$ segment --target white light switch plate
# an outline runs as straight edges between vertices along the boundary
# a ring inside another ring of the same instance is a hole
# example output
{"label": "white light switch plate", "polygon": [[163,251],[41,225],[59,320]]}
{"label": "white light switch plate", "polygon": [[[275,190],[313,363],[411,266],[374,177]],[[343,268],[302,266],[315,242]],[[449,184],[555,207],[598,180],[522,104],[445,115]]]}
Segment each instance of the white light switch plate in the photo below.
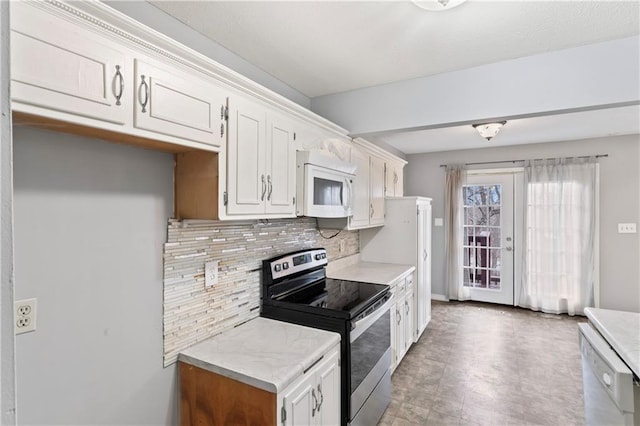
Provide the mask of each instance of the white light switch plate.
{"label": "white light switch plate", "polygon": [[435,218],[434,221],[434,226],[438,227],[442,227],[443,225],[443,218]]}
{"label": "white light switch plate", "polygon": [[218,261],[216,260],[205,263],[205,288],[209,288],[218,283]]}
{"label": "white light switch plate", "polygon": [[636,223],[619,223],[618,226],[618,233],[636,233]]}

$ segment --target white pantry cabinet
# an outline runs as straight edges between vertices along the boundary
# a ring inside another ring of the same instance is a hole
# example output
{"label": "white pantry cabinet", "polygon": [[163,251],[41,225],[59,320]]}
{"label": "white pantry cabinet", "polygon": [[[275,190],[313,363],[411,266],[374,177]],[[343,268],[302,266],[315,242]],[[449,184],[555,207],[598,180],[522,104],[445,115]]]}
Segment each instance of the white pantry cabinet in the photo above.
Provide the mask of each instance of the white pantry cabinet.
{"label": "white pantry cabinet", "polygon": [[339,346],[336,346],[316,365],[282,392],[282,397],[279,396],[280,409],[278,414],[281,420],[277,423],[286,426],[306,425],[310,426],[339,425],[341,408],[340,403],[340,379]]}
{"label": "white pantry cabinet", "polygon": [[92,119],[123,125],[131,122],[132,64],[125,48],[104,37],[80,27],[25,2],[11,2],[11,57],[12,101],[54,112],[71,114]]}
{"label": "white pantry cabinet", "polygon": [[225,116],[227,93],[221,88],[212,84],[194,72],[183,71],[174,66],[146,59],[135,58],[135,91],[134,124],[136,128],[161,134],[208,144],[220,147],[226,139]]}
{"label": "white pantry cabinet", "polygon": [[409,264],[416,267],[416,280],[414,287],[413,303],[411,309],[413,309],[414,325],[412,335],[413,340],[417,341],[431,319],[431,199],[424,197],[398,197],[386,199],[386,211],[385,226],[379,230],[364,230],[360,232],[361,257],[363,261]]}
{"label": "white pantry cabinet", "polygon": [[227,189],[226,216],[240,216],[249,218],[274,217],[295,217],[294,197],[295,193],[295,136],[294,125],[291,121],[258,103],[236,96],[229,99],[228,139],[226,172],[227,180]]}

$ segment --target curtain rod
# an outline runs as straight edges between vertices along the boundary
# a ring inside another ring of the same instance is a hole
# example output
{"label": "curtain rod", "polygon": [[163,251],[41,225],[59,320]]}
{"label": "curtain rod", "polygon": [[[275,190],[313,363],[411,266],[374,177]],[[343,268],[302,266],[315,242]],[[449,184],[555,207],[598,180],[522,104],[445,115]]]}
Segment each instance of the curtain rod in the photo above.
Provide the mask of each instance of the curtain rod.
{"label": "curtain rod", "polygon": [[[529,161],[552,160],[556,158],[538,158],[540,159],[523,160],[525,159],[515,160],[489,161],[483,162],[478,162],[464,163],[465,166],[474,165],[495,164],[508,163],[512,163]],[[561,157],[566,159],[583,158],[588,158],[593,156],[575,156],[577,157]],[[600,154],[593,157],[597,158],[608,157],[608,154]],[[446,167],[446,164],[441,164],[440,167]]]}

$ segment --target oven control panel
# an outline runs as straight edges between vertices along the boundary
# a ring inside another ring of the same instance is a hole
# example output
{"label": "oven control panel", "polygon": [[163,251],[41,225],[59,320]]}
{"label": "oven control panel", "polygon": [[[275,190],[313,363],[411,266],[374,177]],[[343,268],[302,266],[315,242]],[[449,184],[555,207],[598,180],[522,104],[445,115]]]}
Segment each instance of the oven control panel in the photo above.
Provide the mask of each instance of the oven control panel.
{"label": "oven control panel", "polygon": [[325,248],[316,248],[292,253],[271,259],[265,262],[268,264],[272,279],[276,279],[295,274],[299,272],[325,265],[327,264],[327,254]]}

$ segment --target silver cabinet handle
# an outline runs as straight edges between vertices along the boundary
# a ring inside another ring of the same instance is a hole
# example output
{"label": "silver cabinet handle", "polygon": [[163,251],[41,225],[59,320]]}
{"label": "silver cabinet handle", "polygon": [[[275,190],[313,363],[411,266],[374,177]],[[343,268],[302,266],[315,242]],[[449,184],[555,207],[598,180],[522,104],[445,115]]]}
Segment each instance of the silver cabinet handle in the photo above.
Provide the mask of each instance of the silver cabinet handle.
{"label": "silver cabinet handle", "polygon": [[[142,107],[142,108],[141,112],[145,113],[146,111],[146,107],[148,103],[149,99],[149,87],[146,81],[145,80],[145,76],[141,74],[141,81],[138,92],[140,103]],[[142,101],[142,97],[140,93],[141,93],[144,88],[144,102]]]}
{"label": "silver cabinet handle", "polygon": [[261,201],[264,201],[267,187],[266,188],[265,178],[265,174],[261,175],[262,190]]}
{"label": "silver cabinet handle", "polygon": [[405,308],[406,314],[409,314],[409,306],[407,301],[405,301]]}
{"label": "silver cabinet handle", "polygon": [[507,252],[508,251],[512,251],[513,250],[512,247],[508,246],[509,247],[506,247]]}
{"label": "silver cabinet handle", "polygon": [[320,397],[320,401],[318,405],[317,410],[319,412],[322,406],[323,402],[323,395],[321,387],[321,384],[318,384],[317,389]]}
{"label": "silver cabinet handle", "polygon": [[271,177],[269,174],[267,177],[268,187],[269,187],[268,191],[267,200],[271,200],[272,190],[273,189]]}
{"label": "silver cabinet handle", "polygon": [[319,409],[318,404],[315,392],[315,389],[312,389],[312,396],[313,402],[312,413],[312,417],[316,416],[315,415],[315,412]]}
{"label": "silver cabinet handle", "polygon": [[373,204],[370,204],[370,218],[372,218],[374,213],[374,209]]}
{"label": "silver cabinet handle", "polygon": [[425,249],[423,252],[423,260],[426,260],[428,255]]}
{"label": "silver cabinet handle", "polygon": [[118,88],[118,93],[114,93],[116,100],[116,105],[120,106],[121,104],[121,98],[123,94],[124,88],[124,79],[122,74],[120,71],[120,67],[121,66],[117,65],[115,66],[116,72],[114,76],[114,85],[117,79],[119,81]]}
{"label": "silver cabinet handle", "polygon": [[399,325],[401,321],[401,314],[399,310],[397,309],[396,308],[397,321],[397,325]]}

